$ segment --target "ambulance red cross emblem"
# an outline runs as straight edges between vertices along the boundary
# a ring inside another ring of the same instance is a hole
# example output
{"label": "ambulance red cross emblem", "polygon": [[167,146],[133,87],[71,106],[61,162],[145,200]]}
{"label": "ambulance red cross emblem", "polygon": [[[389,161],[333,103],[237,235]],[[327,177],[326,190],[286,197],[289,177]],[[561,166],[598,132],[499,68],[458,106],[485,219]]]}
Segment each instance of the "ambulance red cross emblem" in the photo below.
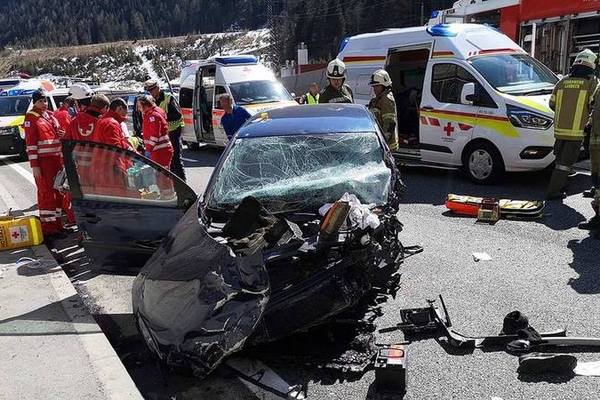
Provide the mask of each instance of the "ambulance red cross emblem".
{"label": "ambulance red cross emblem", "polygon": [[445,130],[444,131],[448,137],[452,136],[453,131],[454,133],[455,128],[453,127],[451,122],[448,122],[446,126],[443,130]]}
{"label": "ambulance red cross emblem", "polygon": [[12,234],[13,238],[16,239],[21,235],[16,231],[15,230]]}

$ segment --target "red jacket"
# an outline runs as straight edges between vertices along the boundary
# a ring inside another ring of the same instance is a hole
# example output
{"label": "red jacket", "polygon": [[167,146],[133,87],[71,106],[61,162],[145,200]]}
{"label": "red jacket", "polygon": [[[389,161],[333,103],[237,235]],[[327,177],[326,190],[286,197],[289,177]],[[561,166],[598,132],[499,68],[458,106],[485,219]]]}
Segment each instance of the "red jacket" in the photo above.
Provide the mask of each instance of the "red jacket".
{"label": "red jacket", "polygon": [[68,129],[64,137],[64,139],[86,141],[91,141],[91,136],[94,130],[95,125],[98,121],[101,115],[102,115],[99,109],[89,106],[83,112],[79,112],[76,117],[72,119]]}
{"label": "red jacket", "polygon": [[23,126],[25,133],[25,139],[27,147],[27,152],[31,167],[39,167],[39,158],[50,157],[60,157],[62,153],[58,131],[59,125],[58,121],[48,112],[41,114],[34,110],[30,110],[25,116]]}
{"label": "red jacket", "polygon": [[96,142],[107,144],[130,150],[134,150],[129,142],[125,139],[121,125],[121,123],[125,121],[126,118],[121,116],[112,110],[110,110],[101,117],[95,126],[93,133],[90,140]]}
{"label": "red jacket", "polygon": [[169,131],[164,111],[157,106],[155,106],[145,111],[143,118],[142,128],[145,147],[146,151],[155,152],[164,149],[172,150],[172,146],[168,135]]}
{"label": "red jacket", "polygon": [[58,121],[60,125],[61,128],[65,130],[65,132],[67,131],[71,122],[72,118],[68,111],[68,110],[65,106],[61,106],[59,109],[54,112],[54,116]]}

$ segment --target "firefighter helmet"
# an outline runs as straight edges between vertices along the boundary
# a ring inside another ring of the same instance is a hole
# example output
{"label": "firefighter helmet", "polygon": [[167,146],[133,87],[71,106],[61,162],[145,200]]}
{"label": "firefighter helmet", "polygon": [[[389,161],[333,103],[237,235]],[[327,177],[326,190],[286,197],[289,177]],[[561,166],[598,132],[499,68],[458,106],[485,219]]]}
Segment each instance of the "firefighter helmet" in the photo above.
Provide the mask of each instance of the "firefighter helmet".
{"label": "firefighter helmet", "polygon": [[384,86],[385,87],[390,87],[392,83],[391,79],[388,73],[388,72],[383,69],[381,69],[376,71],[371,75],[371,79],[369,83],[371,86],[380,85]]}
{"label": "firefighter helmet", "polygon": [[68,95],[72,97],[76,100],[80,100],[88,98],[91,98],[94,94],[90,87],[87,84],[83,83],[75,83],[70,87]]}
{"label": "firefighter helmet", "polygon": [[597,56],[591,50],[587,49],[581,51],[576,57],[574,62],[573,65],[580,65],[588,67],[593,69],[596,65]]}
{"label": "firefighter helmet", "polygon": [[338,59],[334,59],[328,64],[327,68],[327,72],[326,74],[327,78],[340,79],[345,78],[346,76],[346,68],[345,63]]}

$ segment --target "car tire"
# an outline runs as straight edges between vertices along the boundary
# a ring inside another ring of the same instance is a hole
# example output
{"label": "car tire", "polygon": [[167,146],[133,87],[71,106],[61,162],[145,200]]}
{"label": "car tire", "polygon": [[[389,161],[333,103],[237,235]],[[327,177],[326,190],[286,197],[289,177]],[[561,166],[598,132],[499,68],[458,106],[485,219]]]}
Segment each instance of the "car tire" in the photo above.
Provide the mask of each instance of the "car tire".
{"label": "car tire", "polygon": [[501,155],[495,146],[488,142],[481,141],[469,145],[463,154],[462,163],[463,171],[470,180],[477,184],[484,185],[490,184],[498,180],[504,173],[504,163]]}
{"label": "car tire", "polygon": [[187,142],[187,145],[188,149],[193,150],[199,150],[200,146],[199,147],[199,143],[195,142]]}

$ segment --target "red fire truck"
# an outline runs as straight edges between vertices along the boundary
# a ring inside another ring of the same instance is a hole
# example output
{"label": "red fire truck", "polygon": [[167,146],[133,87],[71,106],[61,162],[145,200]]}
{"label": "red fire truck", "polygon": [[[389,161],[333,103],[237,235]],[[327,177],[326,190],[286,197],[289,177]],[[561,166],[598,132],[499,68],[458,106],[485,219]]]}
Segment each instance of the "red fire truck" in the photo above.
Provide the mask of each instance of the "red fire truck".
{"label": "red fire truck", "polygon": [[429,23],[443,23],[464,22],[487,23],[497,27],[522,47],[557,73],[566,74],[576,54],[587,47],[595,52],[600,52],[600,0],[460,0],[455,3],[451,9],[434,12]]}

